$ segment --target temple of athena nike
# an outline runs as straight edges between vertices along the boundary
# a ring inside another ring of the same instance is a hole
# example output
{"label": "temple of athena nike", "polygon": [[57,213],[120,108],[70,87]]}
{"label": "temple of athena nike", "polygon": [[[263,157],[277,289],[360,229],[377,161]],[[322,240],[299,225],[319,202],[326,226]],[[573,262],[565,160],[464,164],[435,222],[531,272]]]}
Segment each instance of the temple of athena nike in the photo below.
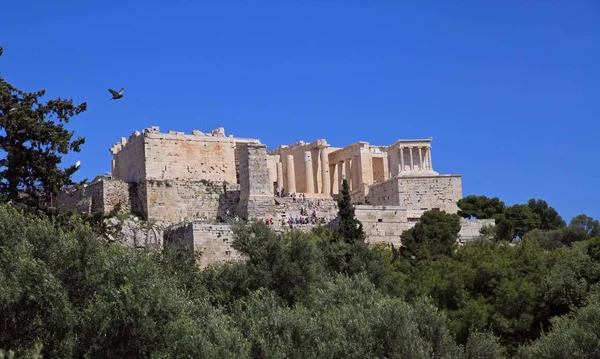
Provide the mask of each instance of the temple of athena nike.
{"label": "temple of athena nike", "polygon": [[[270,151],[258,139],[227,136],[223,127],[207,133],[195,130],[190,133],[171,131],[162,134],[158,127],[150,127],[121,140],[109,149],[113,156],[110,174],[97,177],[83,188],[65,190],[57,197],[57,206],[63,211],[75,210],[86,213],[108,213],[117,206],[150,222],[160,221],[172,223],[172,228],[165,232],[164,242],[185,241],[195,250],[203,253],[201,266],[235,257],[229,243],[231,234],[227,224],[219,223],[216,218],[259,219],[281,232],[290,228],[306,229],[333,221],[337,214],[336,199],[340,192],[343,178],[348,181],[357,217],[363,224],[369,243],[385,243],[399,246],[401,233],[415,224],[425,210],[437,210],[456,213],[458,200],[462,197],[462,179],[460,174],[438,174],[433,167],[432,138],[399,140],[390,145],[372,145],[367,142],[358,142],[342,148],[334,147],[323,139],[280,146]],[[485,220],[462,220],[460,238],[464,240],[477,236],[481,227],[492,224]]]}

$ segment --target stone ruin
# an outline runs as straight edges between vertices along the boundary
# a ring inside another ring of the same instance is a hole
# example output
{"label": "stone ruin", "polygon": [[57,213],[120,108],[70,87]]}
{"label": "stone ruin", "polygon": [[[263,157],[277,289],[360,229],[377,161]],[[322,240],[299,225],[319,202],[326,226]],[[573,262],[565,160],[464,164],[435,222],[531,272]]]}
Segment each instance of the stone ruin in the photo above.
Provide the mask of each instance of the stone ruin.
{"label": "stone ruin", "polygon": [[[462,199],[462,177],[458,174],[440,174],[434,171],[432,160],[432,138],[395,141],[391,146],[376,146],[362,141],[342,148],[332,147],[324,139],[281,146],[271,151],[257,139],[226,136],[223,127],[206,134],[196,129],[190,134],[173,131],[161,133],[159,127],[151,127],[122,139],[109,150],[113,156],[110,176],[99,176],[82,188],[64,189],[55,200],[60,211],[76,211],[89,214],[110,212],[116,208],[139,217],[150,223],[160,222],[164,243],[186,242],[194,251],[202,253],[199,262],[200,266],[240,257],[231,247],[231,232],[228,224],[216,223],[218,218],[255,219],[269,222],[277,232],[295,228],[307,231],[314,226],[332,221],[337,215],[336,200],[340,194],[342,179],[348,181],[357,217],[363,224],[368,242],[400,246],[400,234],[415,225],[425,210],[436,210],[457,213],[457,200]],[[487,220],[461,220],[460,242],[478,236],[481,227],[495,224]],[[153,230],[150,243],[160,242]],[[163,233],[166,222],[170,225]]]}

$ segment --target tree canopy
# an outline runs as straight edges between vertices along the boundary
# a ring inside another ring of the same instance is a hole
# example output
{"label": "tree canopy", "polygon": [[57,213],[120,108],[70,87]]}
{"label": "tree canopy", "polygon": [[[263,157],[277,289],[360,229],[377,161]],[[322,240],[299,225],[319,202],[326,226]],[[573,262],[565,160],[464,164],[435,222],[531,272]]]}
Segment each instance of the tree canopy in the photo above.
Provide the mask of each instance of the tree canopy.
{"label": "tree canopy", "polygon": [[63,186],[73,185],[72,176],[79,169],[74,164],[61,168],[62,157],[72,151],[79,152],[85,141],[82,137],[73,138],[75,132],[67,130],[64,125],[73,117],[87,110],[87,103],[75,105],[72,100],[60,98],[42,101],[45,90],[30,92],[23,91],[10,84],[0,76],[0,149],[5,154],[0,160],[0,193],[7,199],[17,202],[25,202],[30,205],[44,207],[52,194],[56,194]]}

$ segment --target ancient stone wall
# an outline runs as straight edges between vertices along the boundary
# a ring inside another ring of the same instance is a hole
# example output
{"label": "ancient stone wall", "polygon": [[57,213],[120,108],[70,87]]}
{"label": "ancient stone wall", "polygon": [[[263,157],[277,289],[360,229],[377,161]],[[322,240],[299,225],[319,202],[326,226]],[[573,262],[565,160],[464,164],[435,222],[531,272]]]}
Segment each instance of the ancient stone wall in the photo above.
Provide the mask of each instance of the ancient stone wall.
{"label": "ancient stone wall", "polygon": [[482,228],[495,225],[495,219],[470,219],[460,218],[461,230],[459,234],[459,240],[461,244],[463,244],[480,236],[481,236],[480,231]]}
{"label": "ancient stone wall", "polygon": [[92,207],[97,208],[102,208],[102,183],[99,182],[95,183],[91,183],[84,187],[62,191],[57,194],[57,206],[60,212],[64,213],[73,211],[81,213],[89,214],[93,213]]}
{"label": "ancient stone wall", "polygon": [[462,198],[462,177],[459,175],[437,175],[435,176],[410,176],[398,178],[399,205],[408,209],[424,210],[437,209],[451,213],[458,212],[457,201]]}
{"label": "ancient stone wall", "polygon": [[231,137],[225,137],[224,131],[214,131],[210,134],[205,134],[195,130],[190,135],[182,132],[169,131],[169,133],[149,132],[144,133],[146,146],[145,151],[146,173],[146,180],[182,180],[197,181],[202,179],[210,181],[226,181],[230,183],[237,183],[235,163],[235,139]]}
{"label": "ancient stone wall", "polygon": [[230,246],[233,240],[233,233],[230,226],[226,224],[213,224],[188,222],[173,227],[165,232],[165,244],[170,244],[185,243],[198,254],[197,263],[200,268],[203,268],[230,260],[238,260],[242,258],[241,254]]}
{"label": "ancient stone wall", "polygon": [[397,178],[393,178],[388,180],[374,184],[369,187],[369,194],[366,200],[368,204],[376,206],[400,206],[399,187]]}
{"label": "ancient stone wall", "polygon": [[61,212],[75,211],[88,214],[101,213],[106,213],[112,211],[119,204],[123,212],[129,212],[138,210],[140,209],[131,203],[131,198],[136,195],[135,190],[135,185],[131,185],[119,180],[107,178],[98,178],[87,185],[76,190],[66,191],[60,192],[57,197],[57,206]]}
{"label": "ancient stone wall", "polygon": [[120,142],[114,145],[110,150],[113,155],[112,166],[112,177],[129,183],[135,183],[144,179],[146,175],[145,168],[145,150],[144,135],[137,131],[127,139],[123,137]]}
{"label": "ancient stone wall", "polygon": [[401,244],[400,236],[403,232],[413,227],[419,220],[424,211],[418,210],[408,210],[404,208],[396,206],[384,206],[356,205],[355,210],[356,218],[362,223],[367,238],[366,242],[370,244],[383,243],[383,244],[394,245],[397,249]]}
{"label": "ancient stone wall", "polygon": [[[372,244],[378,243],[391,244],[398,248],[401,246],[401,236],[403,232],[413,227],[418,223],[420,218],[425,211],[419,210],[408,210],[404,208],[396,206],[379,206],[357,205],[355,210],[356,218],[362,222],[367,239],[367,243]],[[461,228],[458,236],[459,244],[463,244],[480,236],[480,231],[483,227],[496,225],[494,219],[472,220],[461,218],[460,221]]]}
{"label": "ancient stone wall", "polygon": [[229,210],[233,212],[239,200],[239,185],[235,183],[227,183],[227,190],[226,194],[222,182],[215,182],[206,180],[194,181],[168,180],[169,181],[149,180],[140,185],[145,189],[147,200],[147,207],[148,220],[161,220],[173,222],[178,222],[182,219],[200,218],[213,219]]}
{"label": "ancient stone wall", "polygon": [[111,211],[119,206],[121,211],[124,212],[138,213],[140,210],[140,204],[137,200],[136,184],[131,184],[115,179],[106,178],[102,180],[103,186],[103,210],[105,213]]}
{"label": "ancient stone wall", "polygon": [[238,215],[245,219],[260,218],[267,216],[272,212],[275,205],[274,198],[270,190],[270,181],[268,167],[266,166],[268,157],[265,145],[259,144],[246,144],[240,146],[239,151],[240,194],[240,200],[239,205],[236,211]]}

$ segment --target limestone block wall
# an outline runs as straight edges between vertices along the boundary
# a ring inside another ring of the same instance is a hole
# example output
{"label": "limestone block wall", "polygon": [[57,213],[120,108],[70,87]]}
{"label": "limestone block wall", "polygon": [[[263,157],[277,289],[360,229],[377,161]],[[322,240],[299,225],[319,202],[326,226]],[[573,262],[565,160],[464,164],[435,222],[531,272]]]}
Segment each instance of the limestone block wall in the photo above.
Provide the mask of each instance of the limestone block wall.
{"label": "limestone block wall", "polygon": [[119,180],[107,178],[97,178],[86,186],[74,191],[64,191],[59,193],[57,197],[57,206],[61,212],[75,211],[88,214],[101,213],[106,213],[112,211],[119,203],[123,212],[139,211],[140,207],[133,203],[131,199],[137,196],[135,184],[134,186]]}
{"label": "limestone block wall", "polygon": [[225,137],[224,131],[214,131],[210,135],[194,130],[191,135],[181,132],[169,131],[169,133],[163,133],[148,131],[144,133],[145,146],[146,180],[185,180],[196,181],[202,179],[212,181],[226,181],[237,184],[235,162],[235,139],[231,137]]}
{"label": "limestone block wall", "polygon": [[167,180],[169,181],[149,180],[140,185],[145,189],[146,204],[148,220],[159,220],[173,222],[178,222],[182,219],[201,218],[213,219],[229,210],[233,213],[239,201],[239,185],[235,183],[228,183],[226,194],[223,187],[223,182],[214,182],[205,180],[195,181]]}
{"label": "limestone block wall", "polygon": [[102,192],[101,184],[93,183],[95,184],[89,184],[86,188],[73,189],[66,191],[62,191],[58,193],[56,201],[58,209],[62,213],[70,212],[73,211],[81,213],[89,214],[93,213],[92,206],[94,203],[96,208],[98,208],[98,203],[101,202]]}
{"label": "limestone block wall", "polygon": [[396,206],[380,206],[358,205],[354,207],[357,219],[361,221],[367,238],[366,242],[370,244],[375,244],[380,243],[394,245],[397,249],[401,244],[400,236],[402,232],[412,227],[417,222],[408,222],[408,211],[404,208]]}
{"label": "limestone block wall", "polygon": [[419,176],[401,177],[397,178],[398,183],[399,205],[408,209],[424,210],[437,209],[451,213],[458,212],[457,201],[462,198],[462,175],[436,175],[434,176]]}
{"label": "limestone block wall", "polygon": [[461,230],[459,234],[459,241],[464,244],[464,243],[476,238],[480,236],[480,230],[487,226],[493,226],[496,224],[494,219],[470,219],[460,218]]}
{"label": "limestone block wall", "polygon": [[395,177],[386,181],[380,182],[374,184],[369,187],[369,194],[366,200],[367,200],[369,204],[377,206],[400,206],[400,201],[398,181]]}
{"label": "limestone block wall", "polygon": [[144,136],[137,131],[127,139],[123,137],[120,142],[114,145],[111,149],[111,153],[113,154],[112,167],[112,177],[126,182],[133,183],[143,180],[145,177],[145,149]]}
{"label": "limestone block wall", "polygon": [[263,217],[272,210],[275,204],[274,198],[270,188],[270,181],[268,169],[266,165],[268,157],[265,144],[244,144],[239,147],[239,164],[240,186],[240,201],[236,211],[239,216],[243,218],[258,218]]}
{"label": "limestone block wall", "polygon": [[189,222],[178,225],[171,228],[165,232],[165,244],[174,244],[182,242],[187,244],[198,255],[197,259],[197,263],[200,268],[205,268],[210,265],[214,265],[225,261],[242,259],[242,255],[231,247],[233,239],[233,233],[230,226],[226,224],[214,224]]}

